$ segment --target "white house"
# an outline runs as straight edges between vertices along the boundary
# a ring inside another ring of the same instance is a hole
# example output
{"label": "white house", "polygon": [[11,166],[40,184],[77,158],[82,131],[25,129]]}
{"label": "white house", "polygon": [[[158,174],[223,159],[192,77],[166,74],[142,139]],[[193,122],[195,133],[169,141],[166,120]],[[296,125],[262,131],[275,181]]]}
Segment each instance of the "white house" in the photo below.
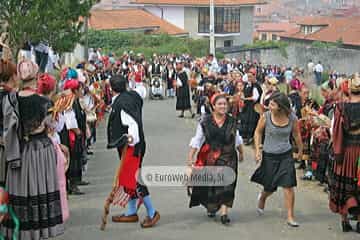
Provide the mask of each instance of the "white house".
{"label": "white house", "polygon": [[[267,3],[263,0],[214,0],[215,4],[215,33],[216,47],[219,48],[237,46],[252,43],[253,39],[254,26],[253,21],[255,5],[263,4]],[[189,33],[189,36],[195,38],[204,38],[209,37],[210,13],[209,4],[209,0],[131,0],[130,2],[133,4],[141,5],[144,9],[184,30]]]}

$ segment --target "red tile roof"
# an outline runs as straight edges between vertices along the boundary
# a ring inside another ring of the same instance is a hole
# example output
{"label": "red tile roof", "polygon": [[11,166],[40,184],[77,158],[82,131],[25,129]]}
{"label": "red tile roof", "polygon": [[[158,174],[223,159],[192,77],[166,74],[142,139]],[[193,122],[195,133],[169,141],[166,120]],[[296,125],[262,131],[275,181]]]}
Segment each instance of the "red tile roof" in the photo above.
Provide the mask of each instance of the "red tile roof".
{"label": "red tile roof", "polygon": [[[141,4],[160,5],[173,5],[190,6],[188,5],[195,6],[208,6],[210,1],[208,0],[131,0],[131,3]],[[247,5],[251,5],[266,4],[265,0],[214,0],[214,1],[216,5],[225,6],[232,6]]]}
{"label": "red tile roof", "polygon": [[297,25],[295,24],[284,22],[267,22],[263,23],[259,23],[255,29],[255,31],[260,32],[287,32],[294,29],[294,28],[298,29]]}
{"label": "red tile roof", "polygon": [[284,38],[317,41],[331,42],[334,43],[341,39],[345,45],[349,45],[360,46],[360,17],[341,18],[319,17],[308,17],[296,22],[300,25],[324,25],[321,29],[313,33],[307,34],[302,33],[300,30],[294,31],[290,31],[286,33],[279,35]]}
{"label": "red tile roof", "polygon": [[124,9],[122,10],[96,10],[91,12],[91,16],[89,20],[89,27],[93,29],[100,30],[140,30],[145,29],[152,30],[156,33],[166,33],[172,35],[185,35],[188,33],[186,31],[146,11],[139,9]]}

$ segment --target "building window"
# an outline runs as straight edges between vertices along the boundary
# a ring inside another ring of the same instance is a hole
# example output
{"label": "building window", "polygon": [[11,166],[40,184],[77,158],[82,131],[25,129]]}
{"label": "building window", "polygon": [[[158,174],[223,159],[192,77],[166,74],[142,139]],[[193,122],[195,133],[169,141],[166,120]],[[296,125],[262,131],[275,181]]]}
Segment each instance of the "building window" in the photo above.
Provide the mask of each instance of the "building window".
{"label": "building window", "polygon": [[262,41],[266,41],[267,39],[267,34],[266,33],[262,33],[261,35],[261,39]]}
{"label": "building window", "polygon": [[305,34],[310,34],[314,32],[315,31],[315,27],[314,29],[313,26],[306,25],[302,25],[301,28],[301,32]]}
{"label": "building window", "polygon": [[[236,33],[240,32],[240,8],[222,8],[218,7],[220,8],[215,8],[215,33],[225,34],[228,33]],[[210,12],[209,8],[199,8],[198,28],[198,32],[201,33],[209,33],[210,17]]]}
{"label": "building window", "polygon": [[229,47],[233,46],[233,40],[225,40],[224,43],[224,47]]}
{"label": "building window", "polygon": [[209,8],[199,8],[199,15],[198,32],[201,33],[208,33],[211,31],[209,30],[210,24],[210,15]]}
{"label": "building window", "polygon": [[272,34],[272,41],[277,41],[278,40],[278,36],[276,34]]}

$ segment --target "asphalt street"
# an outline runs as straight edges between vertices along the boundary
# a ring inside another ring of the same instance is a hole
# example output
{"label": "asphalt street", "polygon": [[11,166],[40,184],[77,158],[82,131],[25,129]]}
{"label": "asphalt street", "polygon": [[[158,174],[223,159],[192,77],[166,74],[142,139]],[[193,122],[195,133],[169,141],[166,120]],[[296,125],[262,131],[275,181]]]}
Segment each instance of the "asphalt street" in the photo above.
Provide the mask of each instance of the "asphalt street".
{"label": "asphalt street", "polygon": [[[111,222],[111,215],[120,213],[125,210],[112,206],[106,231],[104,232],[99,229],[103,212],[104,202],[110,190],[115,170],[119,162],[117,153],[106,149],[106,133],[105,122],[100,125],[98,132],[98,140],[95,147],[95,154],[90,157],[87,174],[84,178],[92,184],[81,189],[87,194],[80,196],[69,196],[69,202],[71,210],[70,219],[66,225],[66,233],[57,239],[72,240],[77,240],[81,239],[94,240],[104,239],[109,240],[115,239],[138,240],[144,239],[169,240],[179,240],[204,239],[208,240],[231,239],[259,239],[276,240],[289,239],[293,240],[311,239],[342,240],[359,239],[360,235],[355,233],[342,233],[340,227],[340,218],[329,211],[327,196],[315,182],[304,182],[299,180],[296,192],[296,219],[302,225],[296,229],[286,226],[286,213],[283,200],[283,192],[280,190],[268,201],[264,216],[260,217],[256,214],[257,195],[260,190],[259,186],[250,182],[249,178],[255,169],[253,152],[251,147],[245,147],[245,161],[239,165],[239,175],[234,206],[229,215],[232,221],[229,227],[221,225],[220,218],[210,219],[206,216],[206,211],[200,207],[188,209],[189,198],[184,187],[149,187],[154,205],[161,215],[161,220],[156,227],[149,229],[142,229],[139,223],[120,224]],[[188,151],[188,144],[195,132],[197,121],[189,118],[179,119],[175,110],[175,99],[150,101],[146,100],[144,107],[144,125],[147,143],[147,151],[144,161],[144,166],[180,166],[185,164]],[[138,213],[142,220],[147,215],[143,206]]]}

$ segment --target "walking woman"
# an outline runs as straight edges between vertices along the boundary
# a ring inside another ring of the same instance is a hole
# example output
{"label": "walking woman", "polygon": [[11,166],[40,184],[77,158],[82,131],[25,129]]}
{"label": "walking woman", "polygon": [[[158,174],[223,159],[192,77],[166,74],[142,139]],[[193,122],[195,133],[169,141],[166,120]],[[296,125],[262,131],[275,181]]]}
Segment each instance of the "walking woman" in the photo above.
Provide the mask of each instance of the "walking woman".
{"label": "walking woman", "polygon": [[[13,209],[15,213],[20,220],[20,235],[18,238],[22,240],[37,240],[55,237],[63,233],[63,223],[57,173],[57,159],[55,149],[51,140],[48,136],[44,122],[48,112],[49,100],[37,94],[36,91],[38,66],[29,60],[24,60],[18,64],[18,76],[22,82],[24,88],[17,94],[11,94],[4,105],[4,129],[7,129],[4,134],[4,138],[8,168],[6,186],[9,192],[9,204]],[[12,239],[13,225],[10,221],[5,222],[5,235],[8,239]]]}
{"label": "walking woman", "polygon": [[[0,59],[0,106],[3,106],[3,103],[8,96],[9,93],[12,92],[17,82],[17,74],[16,65],[8,61]],[[0,112],[0,187],[4,187],[6,179],[6,160],[3,135],[4,131],[3,121],[4,117],[2,109]]]}
{"label": "walking woman", "polygon": [[350,89],[351,93],[349,102],[345,103],[338,103],[335,108],[332,142],[333,140],[334,154],[335,159],[330,176],[329,186],[330,188],[330,201],[329,205],[332,212],[340,214],[342,218],[342,228],[343,232],[347,232],[352,231],[352,227],[349,222],[348,215],[350,214],[357,217],[357,221],[356,232],[360,234],[360,162],[359,158],[360,154],[360,77],[356,76],[351,80]]}
{"label": "walking woman", "polygon": [[[297,186],[296,173],[290,140],[292,134],[298,147],[299,157],[301,159],[303,148],[296,115],[291,110],[291,106],[288,98],[284,93],[277,92],[270,98],[269,109],[261,118],[256,129],[255,136],[256,162],[261,162],[260,166],[255,172],[250,181],[263,185],[263,190],[258,198],[258,206],[257,210],[259,215],[263,214],[267,198],[281,186],[284,190],[285,202],[287,210],[287,222],[290,227],[299,227],[294,218],[294,210],[295,196],[293,188]],[[261,143],[264,136],[264,144]]]}
{"label": "walking woman", "polygon": [[184,118],[184,113],[187,109],[190,113],[192,118],[194,118],[195,116],[196,115],[192,112],[190,94],[190,89],[188,83],[188,76],[184,69],[184,64],[182,60],[178,60],[176,64],[176,74],[175,76],[177,89],[176,92],[177,101],[176,102],[176,109],[177,111],[181,111],[181,114],[177,117],[182,118]]}
{"label": "walking woman", "polygon": [[[227,114],[228,110],[228,102],[225,94],[216,94],[212,97],[211,102],[213,109],[213,113],[206,116],[198,126],[195,137],[191,139],[188,161],[189,166],[226,166],[232,168],[236,175],[235,180],[232,184],[225,186],[194,186],[191,196],[190,208],[201,205],[207,209],[208,215],[211,218],[215,217],[216,213],[220,210],[222,224],[227,224],[231,221],[228,217],[228,208],[232,208],[235,195],[234,191],[236,186],[238,160],[243,161],[242,139],[237,130],[237,120]],[[193,159],[199,149],[199,153],[195,165]]]}

